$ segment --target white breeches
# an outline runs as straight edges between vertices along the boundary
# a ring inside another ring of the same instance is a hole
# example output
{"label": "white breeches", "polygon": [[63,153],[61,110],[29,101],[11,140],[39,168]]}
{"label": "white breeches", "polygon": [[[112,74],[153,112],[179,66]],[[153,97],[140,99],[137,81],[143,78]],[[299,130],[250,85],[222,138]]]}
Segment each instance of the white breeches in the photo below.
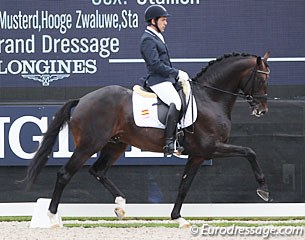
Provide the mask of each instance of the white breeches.
{"label": "white breeches", "polygon": [[174,103],[176,107],[176,108],[179,112],[181,109],[181,101],[178,93],[174,87],[171,82],[166,82],[168,81],[164,82],[151,86],[150,87],[158,96],[163,102],[169,106],[172,103]]}

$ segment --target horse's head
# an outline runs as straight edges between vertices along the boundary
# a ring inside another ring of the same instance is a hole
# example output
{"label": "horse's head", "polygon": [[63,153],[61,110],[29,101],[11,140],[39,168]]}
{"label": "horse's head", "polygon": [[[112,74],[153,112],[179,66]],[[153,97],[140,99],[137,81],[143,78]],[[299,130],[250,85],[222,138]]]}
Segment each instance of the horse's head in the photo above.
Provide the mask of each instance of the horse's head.
{"label": "horse's head", "polygon": [[[252,55],[242,53],[242,54],[237,53],[227,54],[220,58],[209,62],[209,65],[202,69],[202,71],[196,75],[196,77],[192,79],[194,84],[198,86],[201,91],[203,87],[209,90],[205,93],[214,101],[217,102],[222,101],[224,105],[227,103],[232,107],[237,97],[242,97],[246,99],[250,105],[252,115],[259,117],[263,115],[268,111],[267,100],[267,89],[270,70],[267,61],[269,57],[269,52],[266,52],[263,58]],[[231,96],[231,100],[227,100],[230,98],[223,96]],[[240,89],[243,93],[237,93]]]}
{"label": "horse's head", "polygon": [[252,115],[259,117],[263,115],[268,112],[267,99],[267,90],[268,82],[270,71],[267,61],[269,57],[269,52],[266,52],[263,58],[257,56],[255,65],[253,69],[249,75],[243,79],[241,88],[245,95],[245,97],[252,109]]}

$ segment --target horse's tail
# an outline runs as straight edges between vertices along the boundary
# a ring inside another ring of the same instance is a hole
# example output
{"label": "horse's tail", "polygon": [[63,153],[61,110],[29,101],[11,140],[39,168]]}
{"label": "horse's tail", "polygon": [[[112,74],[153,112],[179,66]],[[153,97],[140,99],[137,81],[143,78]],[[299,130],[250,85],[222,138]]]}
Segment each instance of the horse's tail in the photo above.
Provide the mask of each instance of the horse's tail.
{"label": "horse's tail", "polygon": [[26,190],[29,190],[35,181],[38,175],[46,164],[52,151],[54,145],[57,139],[58,134],[64,125],[69,121],[71,113],[71,109],[77,105],[80,99],[75,100],[71,100],[65,103],[56,113],[53,120],[49,126],[46,133],[43,134],[43,138],[41,143],[35,155],[31,161],[27,169],[27,174],[25,178],[20,182],[25,184]]}

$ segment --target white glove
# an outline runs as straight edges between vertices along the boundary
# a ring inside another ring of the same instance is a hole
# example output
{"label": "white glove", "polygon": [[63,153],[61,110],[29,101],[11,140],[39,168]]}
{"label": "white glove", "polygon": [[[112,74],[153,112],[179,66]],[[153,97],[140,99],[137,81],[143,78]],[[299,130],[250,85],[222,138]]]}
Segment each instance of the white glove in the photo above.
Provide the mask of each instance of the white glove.
{"label": "white glove", "polygon": [[178,75],[178,81],[183,83],[184,82],[189,80],[190,79],[188,74],[185,72],[181,70],[179,70]]}

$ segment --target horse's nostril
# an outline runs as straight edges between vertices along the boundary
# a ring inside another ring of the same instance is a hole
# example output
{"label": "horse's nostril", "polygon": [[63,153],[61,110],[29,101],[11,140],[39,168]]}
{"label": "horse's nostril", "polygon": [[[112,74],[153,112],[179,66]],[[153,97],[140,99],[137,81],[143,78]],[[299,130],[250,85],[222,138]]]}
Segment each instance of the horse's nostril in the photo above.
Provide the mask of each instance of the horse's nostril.
{"label": "horse's nostril", "polygon": [[267,113],[268,112],[268,108],[263,109],[265,110],[261,110],[261,114],[263,115]]}

